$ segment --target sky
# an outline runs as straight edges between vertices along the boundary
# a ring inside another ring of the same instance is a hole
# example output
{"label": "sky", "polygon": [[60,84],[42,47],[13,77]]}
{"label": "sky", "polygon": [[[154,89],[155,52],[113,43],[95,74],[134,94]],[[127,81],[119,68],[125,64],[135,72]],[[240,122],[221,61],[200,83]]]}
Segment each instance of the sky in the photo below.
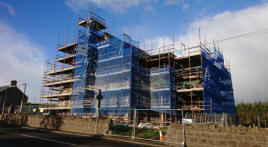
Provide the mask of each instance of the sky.
{"label": "sky", "polygon": [[90,8],[94,8],[94,12],[105,19],[109,31],[114,34],[121,34],[124,30],[131,36],[133,40],[140,41],[140,44],[151,42],[155,44],[161,44],[163,39],[170,40],[174,34],[176,43],[182,42],[188,46],[196,45],[198,41],[198,30],[200,27],[201,40],[205,38],[209,41],[218,40],[238,35],[254,32],[261,32],[252,36],[217,43],[224,52],[224,54],[231,66],[231,71],[233,83],[234,93],[236,103],[268,100],[268,35],[268,0],[156,0],[48,0],[44,1],[28,0],[0,0],[0,85],[7,85],[11,80],[16,79],[19,84],[27,83],[27,88],[26,93],[30,98],[30,102],[39,102],[44,64],[46,59],[55,58],[56,53],[57,43],[63,43],[67,32],[68,43],[72,41],[77,19],[79,15],[85,16],[88,15]]}

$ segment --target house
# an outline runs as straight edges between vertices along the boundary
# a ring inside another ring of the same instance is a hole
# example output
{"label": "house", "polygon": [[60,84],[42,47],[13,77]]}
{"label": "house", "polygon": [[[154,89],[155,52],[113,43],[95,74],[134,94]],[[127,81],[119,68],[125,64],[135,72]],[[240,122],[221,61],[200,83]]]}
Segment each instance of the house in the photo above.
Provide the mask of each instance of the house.
{"label": "house", "polygon": [[20,107],[22,104],[23,103],[27,102],[28,98],[28,96],[27,96],[19,89],[17,85],[17,81],[16,80],[12,80],[10,85],[8,85],[0,86],[0,102],[1,110],[0,108],[1,114],[6,113],[16,113],[20,112]]}

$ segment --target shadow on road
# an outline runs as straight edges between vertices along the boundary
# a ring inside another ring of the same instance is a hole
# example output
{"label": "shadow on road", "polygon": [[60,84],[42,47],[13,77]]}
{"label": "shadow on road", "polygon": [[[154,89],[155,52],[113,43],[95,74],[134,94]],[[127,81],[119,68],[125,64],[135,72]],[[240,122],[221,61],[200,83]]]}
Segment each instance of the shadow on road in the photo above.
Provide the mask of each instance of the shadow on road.
{"label": "shadow on road", "polygon": [[[109,140],[96,136],[84,136],[70,135],[54,133],[50,131],[47,130],[33,129],[17,128],[12,126],[6,126],[0,123],[0,129],[5,131],[2,135],[0,132],[0,138],[1,146],[36,146],[40,147],[45,146],[69,146],[63,143],[75,144],[77,146],[83,146],[110,147],[119,147],[117,146],[124,147],[124,146],[131,147],[145,147],[147,146],[115,141]],[[54,141],[59,141],[57,142],[52,142]],[[31,137],[26,137],[29,136]],[[53,141],[48,141],[51,140]]]}

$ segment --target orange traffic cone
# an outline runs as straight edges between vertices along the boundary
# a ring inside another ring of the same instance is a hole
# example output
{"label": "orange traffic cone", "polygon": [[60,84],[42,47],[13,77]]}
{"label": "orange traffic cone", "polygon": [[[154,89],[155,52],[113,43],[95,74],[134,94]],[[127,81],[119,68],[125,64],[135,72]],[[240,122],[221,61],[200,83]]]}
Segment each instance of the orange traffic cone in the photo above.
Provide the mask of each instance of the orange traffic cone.
{"label": "orange traffic cone", "polygon": [[159,128],[159,131],[160,141],[163,141],[164,138],[162,132],[161,128]]}

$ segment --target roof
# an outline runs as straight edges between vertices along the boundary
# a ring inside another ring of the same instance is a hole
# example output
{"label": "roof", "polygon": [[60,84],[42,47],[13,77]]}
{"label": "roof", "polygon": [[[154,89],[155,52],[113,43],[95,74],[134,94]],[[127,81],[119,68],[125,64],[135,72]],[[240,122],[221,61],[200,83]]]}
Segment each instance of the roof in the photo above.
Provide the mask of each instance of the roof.
{"label": "roof", "polygon": [[1,92],[7,89],[8,87],[9,89],[9,85],[4,85],[6,86],[0,86],[0,92]]}
{"label": "roof", "polygon": [[5,104],[6,106],[13,105],[19,105],[24,97],[23,102],[27,102],[28,100],[28,96],[23,93],[18,87],[14,86],[4,85],[6,86],[0,86],[0,104],[1,106],[3,102],[3,98],[5,98]]}

